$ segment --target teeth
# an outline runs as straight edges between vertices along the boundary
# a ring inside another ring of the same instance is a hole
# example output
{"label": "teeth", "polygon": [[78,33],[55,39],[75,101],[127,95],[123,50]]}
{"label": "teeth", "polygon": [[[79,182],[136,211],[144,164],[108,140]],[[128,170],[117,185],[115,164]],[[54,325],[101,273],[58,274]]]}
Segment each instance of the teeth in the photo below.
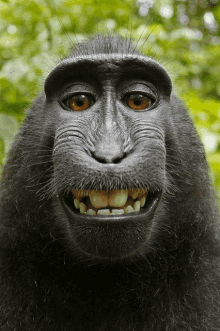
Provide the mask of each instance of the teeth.
{"label": "teeth", "polygon": [[87,212],[87,214],[94,215],[96,215],[96,211],[92,209],[89,209]]}
{"label": "teeth", "polygon": [[84,203],[80,203],[79,205],[80,211],[80,213],[83,213],[87,211],[87,208],[85,204]]}
{"label": "teeth", "polygon": [[140,211],[140,201],[136,201],[134,204],[134,210],[136,211]]}
{"label": "teeth", "polygon": [[[126,213],[139,212],[141,207],[144,207],[146,200],[147,193],[147,189],[145,187],[144,189],[128,190],[116,190],[108,192],[103,190],[98,191],[96,190],[91,190],[87,191],[74,189],[72,190],[73,196],[73,200],[75,208],[80,210],[80,213],[85,213],[91,215],[97,215],[95,214],[104,215],[113,215],[122,214]],[[85,197],[84,203],[81,201]],[[106,209],[109,205],[110,209]],[[121,209],[118,208],[121,207]]]}
{"label": "teeth", "polygon": [[140,200],[140,206],[143,207],[146,201],[146,197],[142,197]]}
{"label": "teeth", "polygon": [[95,208],[100,208],[107,207],[108,205],[108,195],[106,191],[91,191],[89,195],[90,201]]}
{"label": "teeth", "polygon": [[122,209],[113,209],[112,212],[112,214],[124,214],[124,210]]}
{"label": "teeth", "polygon": [[128,206],[123,209],[112,209],[112,213],[109,209],[99,209],[96,214],[96,211],[92,209],[87,209],[86,205],[84,203],[80,203],[80,213],[85,213],[90,215],[94,215],[98,214],[103,215],[114,215],[118,214],[131,213],[136,211],[140,211],[140,201],[136,201],[134,204],[134,210],[132,206]]}
{"label": "teeth", "polygon": [[98,210],[97,214],[104,215],[109,215],[120,214],[124,214],[124,210],[122,209],[113,209],[111,214],[109,209],[100,209],[102,210]]}
{"label": "teeth", "polygon": [[125,207],[124,209],[125,213],[129,213],[134,212],[134,208],[133,210],[132,206],[128,205],[130,206]]}
{"label": "teeth", "polygon": [[74,201],[74,205],[76,209],[79,209],[80,208],[80,204],[79,200],[75,198]]}
{"label": "teeth", "polygon": [[121,190],[117,191],[111,191],[109,194],[105,191],[91,191],[89,194],[90,201],[95,208],[101,208],[109,206],[112,207],[122,207],[126,203],[128,196],[128,191],[126,190]]}
{"label": "teeth", "polygon": [[102,210],[98,210],[97,214],[104,215],[110,215],[110,210],[108,209],[100,209]]}
{"label": "teeth", "polygon": [[121,190],[117,191],[111,191],[109,196],[109,200],[108,202],[109,206],[114,207],[120,207],[124,206],[124,205],[127,201],[128,195],[128,191],[126,190]]}

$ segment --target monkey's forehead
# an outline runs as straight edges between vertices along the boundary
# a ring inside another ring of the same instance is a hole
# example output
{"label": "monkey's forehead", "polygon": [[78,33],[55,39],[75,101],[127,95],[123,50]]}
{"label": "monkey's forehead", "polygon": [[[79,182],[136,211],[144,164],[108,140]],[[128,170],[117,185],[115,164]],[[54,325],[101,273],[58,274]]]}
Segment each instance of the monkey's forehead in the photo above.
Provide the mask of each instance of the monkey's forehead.
{"label": "monkey's forehead", "polygon": [[75,56],[71,56],[71,55],[63,60],[58,64],[57,68],[64,66],[66,66],[83,63],[84,64],[92,64],[98,66],[105,64],[108,65],[114,64],[120,66],[124,66],[132,63],[137,65],[138,66],[143,67],[141,66],[148,67],[155,67],[155,69],[159,68],[157,69],[164,71],[167,76],[168,74],[164,69],[158,62],[151,58],[140,55],[134,54],[122,54],[114,53],[112,54],[95,54],[89,55]]}
{"label": "monkey's forehead", "polygon": [[66,80],[73,81],[75,77],[79,76],[85,79],[88,75],[96,77],[102,75],[119,72],[121,74],[133,76],[137,75],[150,80],[159,87],[161,85],[162,89],[166,90],[166,93],[170,93],[172,89],[172,83],[169,75],[165,69],[156,61],[148,57],[135,54],[122,54],[115,53],[111,54],[97,54],[77,56],[70,56],[61,61],[51,72],[46,79],[45,84],[45,93],[47,90],[47,86],[53,85],[57,82],[65,84]]}

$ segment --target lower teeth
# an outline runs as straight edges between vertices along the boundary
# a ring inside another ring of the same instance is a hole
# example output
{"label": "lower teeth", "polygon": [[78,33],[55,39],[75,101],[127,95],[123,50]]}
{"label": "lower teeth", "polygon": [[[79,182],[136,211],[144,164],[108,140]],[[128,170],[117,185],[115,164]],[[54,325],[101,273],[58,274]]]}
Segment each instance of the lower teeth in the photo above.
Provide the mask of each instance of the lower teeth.
{"label": "lower teeth", "polygon": [[80,213],[83,213],[91,215],[97,215],[95,214],[104,215],[114,215],[127,213],[138,212],[140,211],[140,207],[141,207],[140,201],[136,201],[134,204],[134,208],[131,206],[130,205],[126,207],[123,209],[100,209],[96,211],[92,209],[87,209],[86,205],[83,202],[79,203],[79,207],[76,209],[80,209]]}

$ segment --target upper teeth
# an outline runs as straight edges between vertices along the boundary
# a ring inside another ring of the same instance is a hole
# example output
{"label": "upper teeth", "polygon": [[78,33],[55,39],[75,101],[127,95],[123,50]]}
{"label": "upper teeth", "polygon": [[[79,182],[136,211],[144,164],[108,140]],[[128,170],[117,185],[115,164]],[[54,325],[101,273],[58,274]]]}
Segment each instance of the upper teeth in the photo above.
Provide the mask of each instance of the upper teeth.
{"label": "upper teeth", "polygon": [[90,200],[92,204],[95,208],[100,208],[109,206],[114,207],[122,207],[126,203],[128,196],[128,191],[126,190],[122,190],[118,191],[112,191],[108,193],[107,191],[91,191],[91,193],[89,195]]}
{"label": "upper teeth", "polygon": [[[144,206],[146,200],[147,190],[145,187],[144,189],[126,190],[116,190],[108,192],[103,190],[92,190],[86,191],[73,189],[72,192],[74,196],[74,202],[75,208],[80,209],[80,213],[94,214],[98,213],[103,215],[127,213],[140,210],[140,207]],[[79,201],[88,196],[91,203],[86,204]],[[131,199],[138,199],[135,202]],[[105,208],[109,206],[109,210]],[[127,199],[129,195],[131,198]],[[112,209],[116,207],[118,209]]]}

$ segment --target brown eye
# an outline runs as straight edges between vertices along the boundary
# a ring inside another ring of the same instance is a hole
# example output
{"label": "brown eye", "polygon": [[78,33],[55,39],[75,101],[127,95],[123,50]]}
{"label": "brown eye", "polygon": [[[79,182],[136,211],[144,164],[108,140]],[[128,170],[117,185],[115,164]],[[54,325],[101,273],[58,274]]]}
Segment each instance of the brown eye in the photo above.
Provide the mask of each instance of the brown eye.
{"label": "brown eye", "polygon": [[76,95],[69,99],[68,99],[67,103],[68,107],[72,109],[74,111],[82,111],[90,107],[92,103],[92,102],[91,98],[86,95],[82,95],[84,94],[80,95]]}
{"label": "brown eye", "polygon": [[131,96],[130,94],[126,101],[127,105],[132,109],[137,110],[142,110],[150,106],[152,103],[151,99],[145,95],[141,94],[132,94]]}

